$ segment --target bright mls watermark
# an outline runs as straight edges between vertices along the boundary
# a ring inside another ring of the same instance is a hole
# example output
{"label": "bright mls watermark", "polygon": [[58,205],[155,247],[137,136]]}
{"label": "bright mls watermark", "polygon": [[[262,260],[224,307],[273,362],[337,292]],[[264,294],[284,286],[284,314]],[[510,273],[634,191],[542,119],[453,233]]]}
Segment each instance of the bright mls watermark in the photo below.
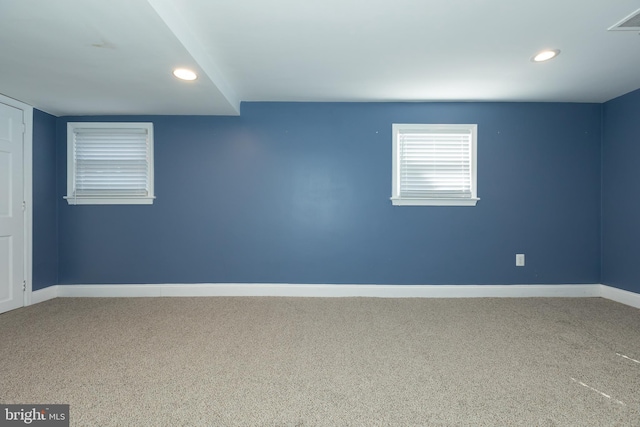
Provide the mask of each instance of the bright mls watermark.
{"label": "bright mls watermark", "polygon": [[38,404],[4,405],[0,404],[0,427],[18,426],[22,426],[26,425],[42,427],[69,427],[69,405],[63,404],[56,404],[48,405]]}

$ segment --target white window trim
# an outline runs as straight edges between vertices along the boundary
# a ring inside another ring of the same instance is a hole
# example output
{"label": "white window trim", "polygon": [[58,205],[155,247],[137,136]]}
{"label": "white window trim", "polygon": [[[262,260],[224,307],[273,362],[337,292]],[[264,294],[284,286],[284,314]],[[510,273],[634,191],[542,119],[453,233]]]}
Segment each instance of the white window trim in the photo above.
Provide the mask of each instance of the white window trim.
{"label": "white window trim", "polygon": [[[392,194],[391,201],[394,206],[475,206],[480,199],[477,196],[477,124],[392,124],[393,143],[392,168]],[[449,130],[462,130],[466,132],[471,132],[472,136],[471,159],[471,198],[412,198],[400,197],[400,165],[399,142],[399,136],[402,130],[436,131]]]}
{"label": "white window trim", "polygon": [[[142,123],[128,122],[67,122],[67,195],[63,198],[67,200],[69,205],[111,205],[126,204],[133,205],[152,204],[155,198],[154,187],[154,147],[153,124],[149,122]],[[128,197],[124,196],[116,197],[86,196],[76,196],[75,191],[74,134],[77,128],[110,129],[146,129],[150,143],[148,149],[149,164],[148,177],[148,196],[134,196]]]}

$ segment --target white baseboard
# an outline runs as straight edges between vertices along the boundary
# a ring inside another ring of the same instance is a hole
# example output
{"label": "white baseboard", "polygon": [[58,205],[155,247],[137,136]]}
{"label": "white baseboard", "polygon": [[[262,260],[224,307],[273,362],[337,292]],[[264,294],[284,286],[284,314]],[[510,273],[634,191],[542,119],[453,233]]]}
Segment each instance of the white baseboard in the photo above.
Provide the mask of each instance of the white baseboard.
{"label": "white baseboard", "polygon": [[600,297],[600,284],[550,285],[388,285],[318,284],[221,284],[173,284],[121,285],[58,285],[58,296],[63,297],[185,297],[208,296],[267,296],[290,297],[371,297],[394,298],[462,298],[497,297]]}
{"label": "white baseboard", "polygon": [[601,297],[640,309],[640,294],[635,293],[600,284],[519,285],[388,285],[320,284],[236,284],[216,283],[214,284],[168,284],[76,285],[56,285],[32,292],[31,303],[35,304],[59,297],[167,297],[244,296],[303,297],[369,297],[392,298],[470,298],[493,297],[499,298],[552,297]]}
{"label": "white baseboard", "polygon": [[600,296],[604,298],[637,308],[640,308],[640,294],[620,289],[605,285],[601,285],[601,291]]}
{"label": "white baseboard", "polygon": [[38,290],[31,292],[31,304],[35,304],[47,301],[59,297],[59,290],[57,285],[53,285],[55,286],[51,286]]}

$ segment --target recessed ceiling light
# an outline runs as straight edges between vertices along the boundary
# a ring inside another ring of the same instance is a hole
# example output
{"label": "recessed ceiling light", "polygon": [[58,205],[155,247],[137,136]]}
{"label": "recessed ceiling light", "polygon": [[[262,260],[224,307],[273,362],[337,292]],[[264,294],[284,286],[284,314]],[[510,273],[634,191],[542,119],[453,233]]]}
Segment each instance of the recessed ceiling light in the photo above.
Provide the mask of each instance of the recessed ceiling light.
{"label": "recessed ceiling light", "polygon": [[189,81],[197,79],[197,74],[189,69],[180,68],[173,71],[173,75],[178,78],[184,80],[189,80]]}
{"label": "recessed ceiling light", "polygon": [[556,50],[545,50],[538,53],[531,59],[534,62],[542,62],[547,61],[555,57],[560,54],[560,50],[554,49]]}

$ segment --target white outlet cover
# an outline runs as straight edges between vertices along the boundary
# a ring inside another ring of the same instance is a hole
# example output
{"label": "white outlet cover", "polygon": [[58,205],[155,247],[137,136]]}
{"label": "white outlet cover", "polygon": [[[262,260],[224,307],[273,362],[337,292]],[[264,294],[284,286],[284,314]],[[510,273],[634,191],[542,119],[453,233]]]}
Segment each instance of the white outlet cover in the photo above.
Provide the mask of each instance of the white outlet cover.
{"label": "white outlet cover", "polygon": [[525,264],[525,255],[523,254],[516,254],[516,266],[524,266]]}

